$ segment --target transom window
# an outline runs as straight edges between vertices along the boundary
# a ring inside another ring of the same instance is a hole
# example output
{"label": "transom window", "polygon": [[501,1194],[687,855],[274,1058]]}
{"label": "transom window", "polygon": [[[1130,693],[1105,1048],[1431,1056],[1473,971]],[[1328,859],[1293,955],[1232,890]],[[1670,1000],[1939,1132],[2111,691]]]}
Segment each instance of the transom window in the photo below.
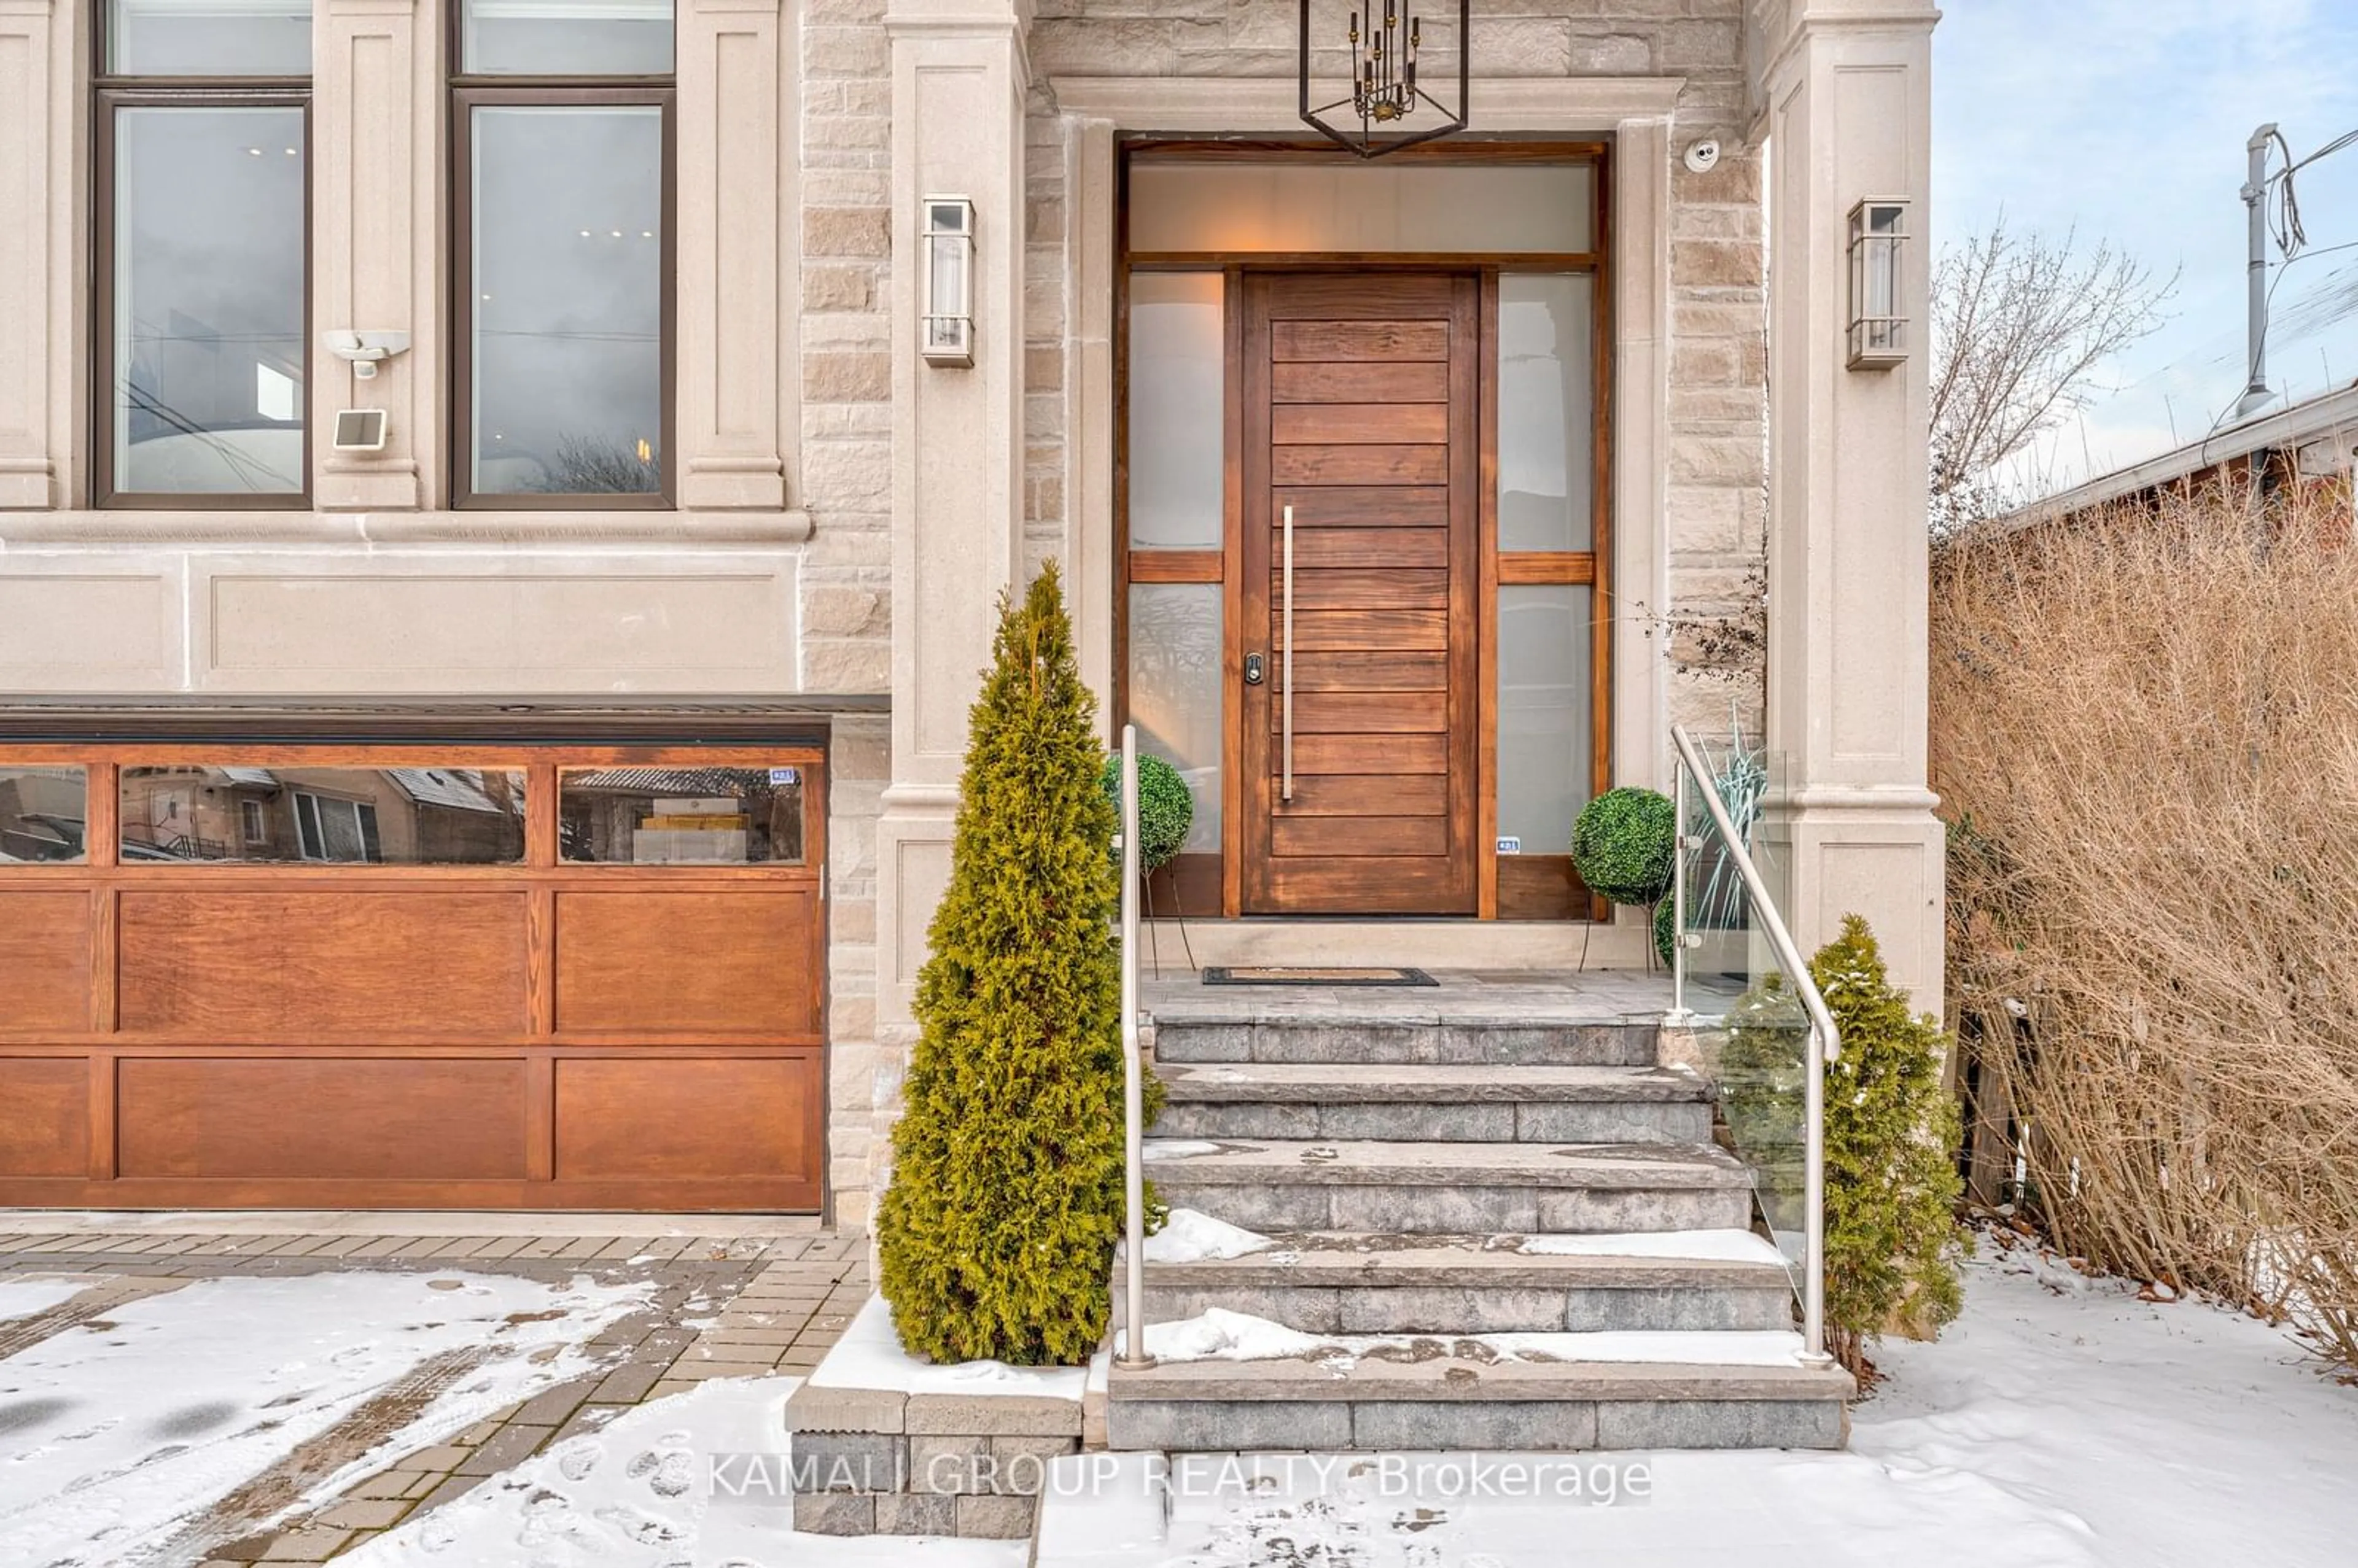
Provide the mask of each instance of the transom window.
{"label": "transom window", "polygon": [[310,0],[111,0],[101,7],[95,136],[95,496],[102,505],[300,506],[308,490],[308,124],[312,30]]}
{"label": "transom window", "polygon": [[455,0],[452,10],[455,287],[454,504],[483,506],[669,506],[670,337],[673,9],[668,0]]}

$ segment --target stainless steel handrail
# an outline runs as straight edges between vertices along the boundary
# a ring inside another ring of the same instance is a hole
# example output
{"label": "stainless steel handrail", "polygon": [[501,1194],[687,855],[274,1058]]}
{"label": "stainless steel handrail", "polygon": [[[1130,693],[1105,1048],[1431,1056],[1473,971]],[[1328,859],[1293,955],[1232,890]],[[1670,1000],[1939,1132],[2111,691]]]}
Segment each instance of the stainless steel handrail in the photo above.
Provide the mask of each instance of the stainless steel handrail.
{"label": "stainless steel handrail", "polygon": [[1142,1158],[1142,1073],[1139,1000],[1140,870],[1140,802],[1136,726],[1125,723],[1121,734],[1120,792],[1120,1040],[1124,1076],[1125,1192],[1125,1341],[1115,1363],[1128,1369],[1143,1369],[1155,1364],[1144,1349],[1144,1222]]}
{"label": "stainless steel handrail", "polygon": [[1294,789],[1294,730],[1293,709],[1294,684],[1294,555],[1293,506],[1283,507],[1282,550],[1282,801],[1292,802]]}
{"label": "stainless steel handrail", "polygon": [[[1806,1356],[1815,1362],[1826,1361],[1824,1329],[1824,1074],[1827,1062],[1840,1058],[1839,1033],[1805,960],[1740,837],[1693,741],[1683,726],[1672,725],[1671,738],[1687,776],[1692,778],[1750,898],[1752,908],[1780,967],[1791,979],[1810,1022],[1804,1076],[1805,1121],[1803,1330]],[[1683,990],[1684,878],[1674,882],[1674,944],[1680,989]],[[1679,822],[1682,865],[1684,822]]]}

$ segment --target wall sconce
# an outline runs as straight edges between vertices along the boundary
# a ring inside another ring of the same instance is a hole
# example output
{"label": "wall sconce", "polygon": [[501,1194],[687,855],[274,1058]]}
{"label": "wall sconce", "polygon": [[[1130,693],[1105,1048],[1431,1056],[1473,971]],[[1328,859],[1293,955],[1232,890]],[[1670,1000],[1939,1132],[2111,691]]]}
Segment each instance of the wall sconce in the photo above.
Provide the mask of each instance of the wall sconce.
{"label": "wall sconce", "polygon": [[973,277],[975,247],[973,202],[962,197],[930,196],[924,199],[925,297],[921,341],[923,358],[932,365],[969,367],[974,363]]}
{"label": "wall sconce", "polygon": [[1868,198],[1855,205],[1849,215],[1850,301],[1848,337],[1848,364],[1851,369],[1889,369],[1903,363],[1908,356],[1902,274],[1907,200],[1896,198]]}

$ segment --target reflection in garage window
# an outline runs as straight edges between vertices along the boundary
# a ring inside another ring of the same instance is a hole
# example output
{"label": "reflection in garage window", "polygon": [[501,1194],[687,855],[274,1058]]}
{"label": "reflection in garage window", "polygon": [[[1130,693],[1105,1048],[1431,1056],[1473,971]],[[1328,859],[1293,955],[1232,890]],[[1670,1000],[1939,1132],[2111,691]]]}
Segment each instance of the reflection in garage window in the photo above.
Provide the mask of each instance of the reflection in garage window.
{"label": "reflection in garage window", "polygon": [[80,767],[0,764],[0,865],[16,862],[79,862],[85,860],[85,772]]}
{"label": "reflection in garage window", "polygon": [[125,865],[171,861],[517,865],[524,860],[525,777],[523,771],[427,767],[376,768],[209,766],[124,766],[120,789],[121,856]]}
{"label": "reflection in garage window", "polygon": [[560,853],[568,862],[717,865],[803,863],[803,771],[797,767],[744,768],[619,767],[562,771],[559,812]]}

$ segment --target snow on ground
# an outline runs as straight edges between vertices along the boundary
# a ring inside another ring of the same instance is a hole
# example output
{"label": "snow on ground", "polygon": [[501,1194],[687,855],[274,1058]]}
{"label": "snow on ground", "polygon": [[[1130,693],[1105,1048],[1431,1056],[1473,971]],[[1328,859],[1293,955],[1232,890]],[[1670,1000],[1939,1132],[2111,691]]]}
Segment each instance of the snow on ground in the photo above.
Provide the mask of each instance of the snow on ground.
{"label": "snow on ground", "polygon": [[[1850,1453],[1700,1453],[1564,1456],[1541,1487],[1532,1455],[1490,1455],[1487,1495],[1472,1495],[1468,1456],[1260,1456],[1258,1476],[1152,1476],[1143,1455],[1060,1461],[1056,1480],[1073,1490],[1048,1502],[1038,1568],[1257,1568],[1274,1562],[1353,1568],[1552,1568],[1561,1563],[1625,1563],[1660,1568],[2347,1568],[2358,1529],[2358,1391],[2331,1382],[2281,1331],[2199,1303],[2148,1304],[2118,1282],[2092,1281],[2020,1249],[1969,1264],[1966,1312],[1935,1345],[1887,1342],[1880,1355],[1888,1380],[1856,1412]],[[1620,1507],[1564,1498],[1565,1462],[1585,1467],[1577,1481],[1594,1494],[1598,1463],[1624,1465],[1602,1478],[1622,1489]],[[1629,1463],[1645,1465],[1650,1497],[1628,1502]],[[1503,1465],[1526,1470],[1499,1495]]]}
{"label": "snow on ground", "polygon": [[61,1304],[80,1292],[90,1281],[82,1280],[28,1279],[0,1280],[0,1322],[33,1316]]}
{"label": "snow on ground", "polygon": [[818,1386],[932,1394],[1006,1394],[1081,1400],[1088,1368],[1018,1367],[990,1359],[937,1365],[916,1359],[902,1349],[886,1301],[871,1294],[808,1380]]}
{"label": "snow on ground", "polygon": [[[1337,1368],[1379,1353],[1405,1352],[1443,1339],[1454,1346],[1477,1345],[1506,1359],[1628,1363],[1690,1363],[1759,1366],[1800,1366],[1801,1341],[1798,1335],[1781,1331],[1628,1331],[1437,1335],[1314,1336],[1260,1317],[1212,1307],[1195,1318],[1146,1325],[1147,1352],[1159,1361],[1249,1360],[1306,1357]],[[1116,1331],[1116,1352],[1123,1348],[1124,1331]]]}
{"label": "snow on ground", "polygon": [[790,1500],[781,1497],[787,1453],[783,1408],[795,1379],[709,1379],[694,1390],[635,1408],[596,1431],[576,1436],[460,1498],[375,1540],[338,1561],[353,1568],[861,1568],[908,1563],[922,1568],[1022,1568],[1029,1542],[899,1538],[838,1539],[799,1535],[792,1530]]}
{"label": "snow on ground", "polygon": [[330,1497],[402,1454],[432,1444],[506,1407],[590,1369],[590,1358],[574,1347],[646,1300],[648,1286],[551,1285],[510,1277],[353,1271],[279,1278],[220,1278],[119,1305],[104,1318],[66,1329],[0,1362],[0,1536],[6,1562],[113,1568],[148,1560],[188,1521],[391,1391],[432,1359],[474,1350],[484,1359],[439,1387],[415,1390],[415,1407],[388,1408],[376,1445],[315,1490]]}
{"label": "snow on ground", "polygon": [[[1233,1259],[1255,1253],[1272,1246],[1271,1238],[1192,1209],[1172,1207],[1163,1228],[1145,1239],[1144,1257],[1151,1262],[1175,1263]],[[1117,1246],[1117,1260],[1126,1256],[1123,1246]]]}
{"label": "snow on ground", "polygon": [[2086,1279],[2020,1246],[1972,1269],[1968,1311],[1935,1345],[1888,1343],[1879,1359],[1889,1379],[1858,1414],[1854,1448],[1904,1471],[1973,1470],[2032,1505],[2087,1530],[2092,1559],[2109,1567],[2266,1563],[2272,1568],[2340,1568],[2358,1559],[2358,1391],[2334,1383],[2281,1330],[2200,1303],[2148,1303],[2118,1281]]}

